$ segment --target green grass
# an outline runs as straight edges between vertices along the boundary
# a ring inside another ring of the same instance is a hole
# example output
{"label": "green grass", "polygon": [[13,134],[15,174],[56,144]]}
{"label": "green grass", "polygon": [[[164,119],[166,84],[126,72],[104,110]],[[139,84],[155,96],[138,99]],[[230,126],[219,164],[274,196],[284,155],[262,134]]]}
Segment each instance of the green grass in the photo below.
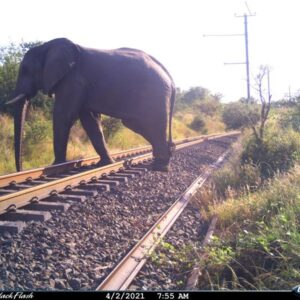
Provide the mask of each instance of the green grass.
{"label": "green grass", "polygon": [[[204,190],[200,191],[193,201],[198,206],[203,220],[209,222],[214,216],[218,217],[217,229],[211,244],[206,247],[201,253],[201,259],[194,262],[202,266],[203,271],[199,285],[200,289],[290,289],[300,282],[300,167],[298,155],[293,156],[293,163],[280,173],[278,172],[267,180],[261,180],[260,168],[252,164],[242,164],[242,153],[247,149],[246,145],[249,140],[249,132],[246,132],[242,138],[233,146],[232,155],[228,162],[214,174],[210,185]],[[275,122],[270,122],[266,139],[267,144],[272,150],[297,141],[296,133],[288,129],[284,131],[285,135],[279,139],[277,135],[279,129],[275,126]],[[271,146],[276,144],[276,148]],[[282,159],[279,154],[278,159]],[[271,137],[274,130],[273,138]]]}
{"label": "green grass", "polygon": [[[208,219],[214,215],[218,215],[218,230],[216,234],[217,238],[205,250],[205,259],[201,260],[201,265],[205,266],[206,272],[198,288],[229,289],[290,289],[300,282],[300,166],[298,165],[291,173],[283,175],[278,175],[261,190],[238,198],[227,199],[224,203],[211,205],[205,215]],[[223,261],[215,263],[221,257],[220,250],[223,254]]]}
{"label": "green grass", "polygon": [[1,157],[0,162],[0,174],[3,173],[10,173],[14,171],[15,170],[13,152],[13,125],[11,119],[6,115],[0,115],[0,152]]}

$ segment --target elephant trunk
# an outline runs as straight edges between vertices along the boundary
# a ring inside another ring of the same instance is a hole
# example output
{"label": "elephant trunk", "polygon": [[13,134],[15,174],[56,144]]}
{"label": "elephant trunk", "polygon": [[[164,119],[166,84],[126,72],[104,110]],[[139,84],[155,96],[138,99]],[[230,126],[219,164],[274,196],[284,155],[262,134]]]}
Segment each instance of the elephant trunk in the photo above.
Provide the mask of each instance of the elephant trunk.
{"label": "elephant trunk", "polygon": [[22,153],[22,144],[23,136],[24,122],[27,109],[28,105],[28,100],[25,98],[21,99],[16,106],[14,116],[14,138],[15,158],[16,168],[18,172],[22,170],[22,161],[21,157]]}

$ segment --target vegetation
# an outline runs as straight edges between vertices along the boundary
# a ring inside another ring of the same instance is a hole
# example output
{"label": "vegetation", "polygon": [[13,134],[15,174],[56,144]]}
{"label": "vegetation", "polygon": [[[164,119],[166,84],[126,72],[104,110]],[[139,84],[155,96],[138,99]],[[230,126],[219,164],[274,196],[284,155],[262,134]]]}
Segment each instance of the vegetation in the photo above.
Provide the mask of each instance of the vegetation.
{"label": "vegetation", "polygon": [[239,129],[243,128],[248,127],[252,124],[256,124],[258,122],[259,118],[259,106],[254,104],[248,104],[241,101],[237,101],[239,102],[233,102],[226,105],[222,114],[222,119],[228,129]]}
{"label": "vegetation", "polygon": [[198,115],[194,117],[193,120],[189,126],[192,129],[196,131],[203,132],[201,133],[206,133],[207,131],[207,129],[205,127],[205,122],[204,118],[200,115]]}
{"label": "vegetation", "polygon": [[259,98],[257,102],[242,100],[224,107],[223,116],[232,112],[232,108],[247,108],[248,112],[255,108],[256,118],[246,116],[238,127],[233,127],[231,122],[225,123],[230,128],[243,128],[243,132],[239,140],[233,145],[231,157],[223,167],[215,173],[206,188],[199,191],[192,203],[199,208],[202,220],[208,225],[213,218],[217,217],[217,227],[214,233],[211,243],[203,248],[199,248],[199,243],[190,243],[180,249],[172,245],[162,244],[158,253],[153,255],[153,261],[178,272],[178,289],[185,286],[181,274],[186,274],[196,266],[200,268],[198,289],[250,289],[254,290],[269,289],[285,289],[290,290],[300,282],[300,180],[300,133],[298,125],[300,97],[287,101],[271,104],[271,94],[264,95],[262,87],[263,79],[267,69],[262,68],[257,78]]}
{"label": "vegetation", "polygon": [[250,137],[246,145],[241,157],[243,165],[255,165],[258,169],[262,180],[263,179],[267,179],[274,176],[278,172],[288,171],[294,165],[295,161],[299,159],[300,153],[300,138],[299,134],[292,130],[286,130],[278,129],[276,130],[269,130],[266,132],[266,136],[263,143],[257,143],[255,138]]}
{"label": "vegetation", "polygon": [[206,271],[200,281],[199,288],[222,289],[290,289],[300,281],[299,263],[300,237],[299,233],[300,225],[299,218],[300,214],[300,132],[292,125],[298,108],[295,104],[293,107],[275,107],[267,124],[263,129],[263,135],[258,134],[261,123],[256,127],[256,132],[248,130],[234,147],[234,154],[226,165],[214,175],[210,190],[198,196],[198,200],[201,204],[201,216],[208,221],[214,216],[218,216],[218,228],[212,243],[207,246],[199,263]]}
{"label": "vegetation", "polygon": [[300,133],[300,99],[299,97],[297,102],[293,101],[293,105],[291,107],[289,106],[285,106],[282,108],[281,109],[282,116],[281,117],[281,127],[286,128],[291,128],[296,131]]}
{"label": "vegetation", "polygon": [[263,88],[263,80],[268,70],[262,67],[257,77],[257,82],[260,105],[259,120],[250,120],[249,126],[251,131],[245,132],[242,138],[234,147],[234,154],[228,163],[214,175],[210,192],[206,192],[204,205],[201,198],[201,211],[203,218],[209,220],[214,216],[218,216],[218,230],[211,244],[204,249],[204,258],[198,263],[206,269],[198,288],[225,289],[290,289],[300,281],[299,263],[300,237],[299,233],[300,225],[299,219],[300,213],[300,134],[296,125],[299,98],[291,105],[275,105],[272,111],[270,92],[264,97]]}
{"label": "vegetation", "polygon": [[228,191],[226,201],[210,204],[207,210],[201,208],[202,216],[208,220],[213,216],[218,215],[218,227],[211,244],[206,247],[199,263],[206,271],[200,281],[199,288],[220,289],[290,289],[299,283],[300,277],[299,267],[300,233],[299,215],[300,211],[300,167],[298,165],[288,173],[277,175],[256,192],[248,193],[244,192],[239,196]]}
{"label": "vegetation", "polygon": [[[254,290],[285,289],[290,290],[299,283],[300,279],[300,217],[300,161],[299,157],[295,159],[293,168],[290,164],[289,169],[275,174],[267,180],[261,181],[260,168],[252,164],[244,164],[242,160],[242,154],[245,150],[243,143],[252,138],[249,131],[234,145],[231,158],[214,176],[205,189],[200,190],[193,200],[193,205],[199,208],[201,219],[208,224],[217,215],[218,221],[211,243],[204,248],[200,248],[198,243],[189,243],[182,248],[163,242],[158,251],[151,256],[153,262],[175,272],[174,277],[178,282],[178,288],[185,288],[185,283],[181,275],[186,275],[197,265],[200,269],[198,288],[204,290],[241,289]],[[300,141],[300,134],[293,131],[293,135],[297,134]],[[290,134],[289,129],[286,134]]]}

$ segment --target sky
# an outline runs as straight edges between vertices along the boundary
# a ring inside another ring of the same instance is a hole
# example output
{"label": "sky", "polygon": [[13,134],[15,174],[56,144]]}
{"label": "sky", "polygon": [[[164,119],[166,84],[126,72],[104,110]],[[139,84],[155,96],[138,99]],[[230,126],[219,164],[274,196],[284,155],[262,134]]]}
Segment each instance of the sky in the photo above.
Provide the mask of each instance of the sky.
{"label": "sky", "polygon": [[33,0],[2,0],[0,16],[0,46],[5,46],[11,42],[18,43],[22,41],[46,41],[59,37],[65,37],[80,45],[100,49],[111,49],[121,47],[128,47],[140,49],[156,57],[171,73],[177,86],[185,90],[197,85],[208,89],[213,93],[221,93],[225,102],[234,101],[246,96],[246,64],[224,65],[229,62],[245,62],[245,43],[244,36],[224,37],[207,37],[203,35],[226,34],[244,34],[244,20],[241,16],[249,11],[256,16],[248,17],[251,96],[258,97],[254,80],[260,65],[270,65],[270,77],[272,100],[278,100],[288,96],[289,90],[293,96],[300,90],[300,16],[300,0],[247,0],[247,6],[245,0],[53,0],[49,1]]}

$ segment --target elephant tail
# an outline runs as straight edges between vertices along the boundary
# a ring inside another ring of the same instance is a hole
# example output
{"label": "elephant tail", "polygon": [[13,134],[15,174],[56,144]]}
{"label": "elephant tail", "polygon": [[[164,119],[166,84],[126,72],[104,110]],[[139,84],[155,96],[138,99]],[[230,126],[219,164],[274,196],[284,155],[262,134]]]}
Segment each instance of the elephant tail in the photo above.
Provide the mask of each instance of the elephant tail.
{"label": "elephant tail", "polygon": [[176,89],[174,85],[172,85],[172,92],[170,102],[169,119],[169,130],[168,145],[169,151],[170,157],[175,149],[175,145],[172,140],[172,119],[174,107],[176,95]]}

